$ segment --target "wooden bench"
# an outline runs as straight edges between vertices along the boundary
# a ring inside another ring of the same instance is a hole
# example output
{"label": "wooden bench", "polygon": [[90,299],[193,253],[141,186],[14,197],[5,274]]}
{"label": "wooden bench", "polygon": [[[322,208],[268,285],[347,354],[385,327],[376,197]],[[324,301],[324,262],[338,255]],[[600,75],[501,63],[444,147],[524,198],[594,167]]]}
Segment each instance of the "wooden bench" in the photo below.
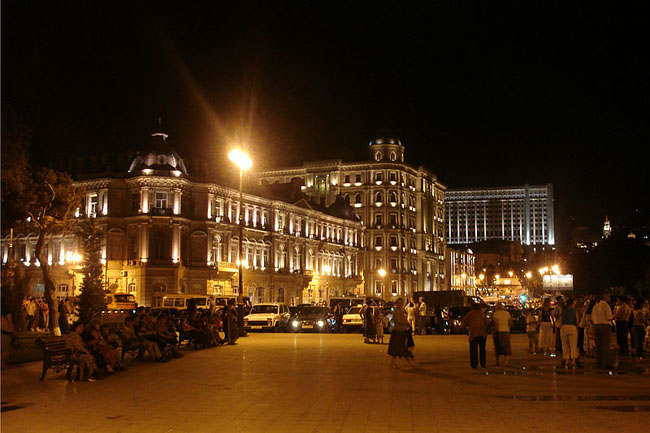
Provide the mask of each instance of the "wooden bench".
{"label": "wooden bench", "polygon": [[43,353],[43,358],[42,373],[40,380],[44,380],[48,369],[52,369],[57,373],[67,368],[66,378],[70,381],[72,377],[72,372],[77,362],[70,360],[71,350],[66,347],[66,341],[64,337],[46,337],[44,338],[38,338],[35,342],[41,349]]}
{"label": "wooden bench", "polygon": [[117,332],[120,337],[122,345],[121,346],[121,360],[123,361],[127,352],[134,358],[142,359],[145,349],[142,340],[137,340],[136,342],[127,340],[123,336],[122,332]]}

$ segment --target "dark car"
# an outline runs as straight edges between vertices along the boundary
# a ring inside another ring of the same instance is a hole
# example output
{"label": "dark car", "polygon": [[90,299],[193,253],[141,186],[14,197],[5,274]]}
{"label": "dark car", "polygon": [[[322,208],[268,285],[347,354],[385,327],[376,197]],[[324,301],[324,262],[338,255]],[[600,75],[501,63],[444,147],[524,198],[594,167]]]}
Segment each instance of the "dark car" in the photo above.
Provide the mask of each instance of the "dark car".
{"label": "dark car", "polygon": [[451,307],[447,307],[443,308],[442,315],[442,321],[443,329],[445,333],[456,334],[462,334],[467,333],[467,329],[461,323],[466,314],[470,311],[470,307],[460,306],[455,306]]}
{"label": "dark car", "polygon": [[314,306],[300,306],[297,307],[289,324],[288,330],[295,332],[305,331],[322,332],[329,332],[334,322],[328,307]]}

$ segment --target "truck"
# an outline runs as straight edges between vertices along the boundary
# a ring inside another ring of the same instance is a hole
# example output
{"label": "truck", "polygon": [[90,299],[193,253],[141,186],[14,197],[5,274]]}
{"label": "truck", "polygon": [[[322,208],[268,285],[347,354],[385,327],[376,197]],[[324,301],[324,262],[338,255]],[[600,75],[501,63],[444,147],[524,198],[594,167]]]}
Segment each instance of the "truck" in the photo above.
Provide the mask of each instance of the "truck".
{"label": "truck", "polygon": [[452,317],[453,313],[461,314],[467,310],[472,303],[484,303],[480,297],[476,296],[468,296],[463,291],[457,290],[448,290],[446,291],[420,291],[414,293],[414,299],[418,301],[421,296],[423,298],[427,308],[427,332],[449,333],[454,331],[452,325],[459,320],[456,316]]}

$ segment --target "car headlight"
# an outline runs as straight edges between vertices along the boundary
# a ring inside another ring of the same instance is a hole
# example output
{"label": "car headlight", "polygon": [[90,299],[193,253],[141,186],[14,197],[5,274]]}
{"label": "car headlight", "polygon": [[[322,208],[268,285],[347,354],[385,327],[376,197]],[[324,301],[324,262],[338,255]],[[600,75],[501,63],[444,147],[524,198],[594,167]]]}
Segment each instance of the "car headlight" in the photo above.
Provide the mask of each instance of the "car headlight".
{"label": "car headlight", "polygon": [[293,327],[297,327],[299,326],[299,322],[296,320],[295,319],[292,323]]}
{"label": "car headlight", "polygon": [[321,320],[320,319],[317,323],[319,327],[323,327],[324,326],[324,322]]}
{"label": "car headlight", "polygon": [[458,326],[461,325],[461,321],[459,320],[455,320],[453,321],[454,325]]}

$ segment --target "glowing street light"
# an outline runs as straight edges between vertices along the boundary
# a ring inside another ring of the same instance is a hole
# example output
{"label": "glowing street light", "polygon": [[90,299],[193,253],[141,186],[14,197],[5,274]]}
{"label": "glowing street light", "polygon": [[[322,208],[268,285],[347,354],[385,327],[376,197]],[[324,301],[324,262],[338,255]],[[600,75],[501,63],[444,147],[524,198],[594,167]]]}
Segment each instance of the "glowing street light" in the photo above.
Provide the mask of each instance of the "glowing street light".
{"label": "glowing street light", "polygon": [[528,271],[525,275],[527,279],[533,278],[532,277],[532,272]]}
{"label": "glowing street light", "polygon": [[378,274],[383,278],[387,273],[385,269],[382,268],[378,270]]}
{"label": "glowing street light", "polygon": [[239,246],[239,261],[238,265],[239,269],[239,296],[243,295],[243,248],[242,248],[243,232],[243,172],[251,168],[252,162],[249,156],[244,152],[239,149],[235,149],[228,153],[229,159],[235,163],[239,168],[239,188],[240,192],[239,203],[239,238],[238,242]]}

